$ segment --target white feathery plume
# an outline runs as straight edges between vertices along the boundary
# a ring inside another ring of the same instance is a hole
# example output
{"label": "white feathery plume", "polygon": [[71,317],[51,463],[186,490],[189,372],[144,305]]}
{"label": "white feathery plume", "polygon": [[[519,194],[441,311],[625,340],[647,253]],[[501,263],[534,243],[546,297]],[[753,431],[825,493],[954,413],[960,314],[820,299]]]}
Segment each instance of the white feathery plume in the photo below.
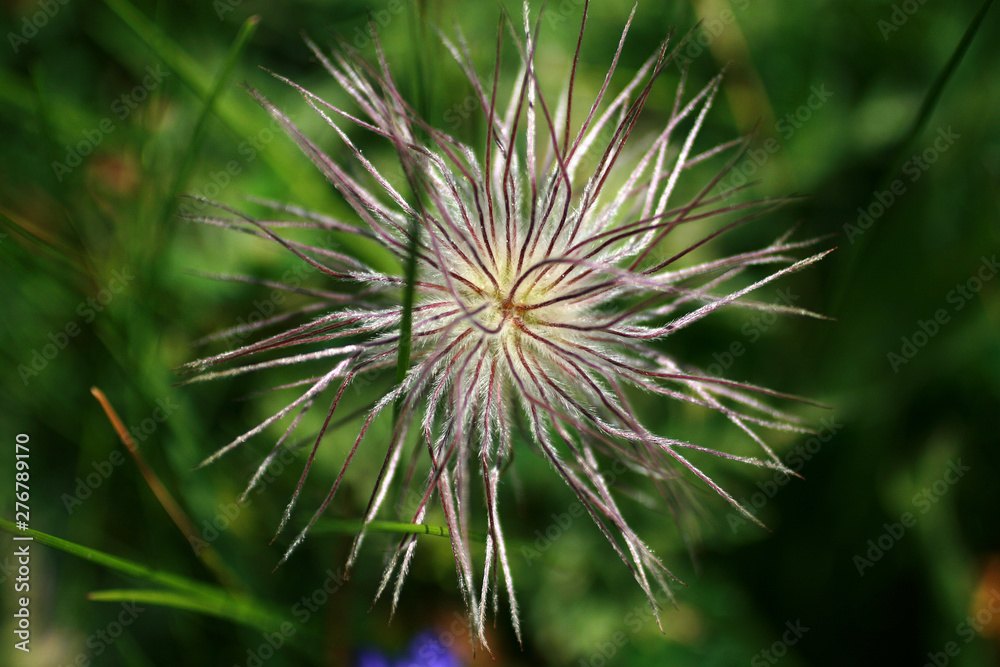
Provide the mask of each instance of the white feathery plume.
{"label": "white feathery plume", "polygon": [[[220,214],[192,219],[274,240],[335,282],[357,285],[344,293],[268,283],[317,298],[308,307],[218,334],[247,334],[297,315],[325,312],[308,323],[188,365],[200,381],[285,365],[308,365],[314,376],[281,388],[298,394],[286,406],[204,460],[209,464],[285,417],[295,417],[249,483],[248,493],[321,395],[330,395],[326,415],[278,530],[285,528],[327,429],[346,390],[361,375],[395,366],[403,336],[404,307],[397,305],[405,279],[375,270],[344,254],[284,238],[278,232],[289,226],[358,234],[381,243],[405,264],[416,242],[411,364],[405,379],[371,407],[326,498],[292,542],[284,561],[328,508],[358,448],[381,446],[364,438],[374,420],[389,407],[397,416],[349,564],[356,559],[369,525],[383,507],[400,469],[406,438],[415,439],[430,459],[419,502],[404,519],[420,525],[434,502],[442,508],[475,638],[482,643],[488,599],[495,613],[502,585],[519,638],[518,609],[499,508],[499,489],[515,443],[512,424],[524,421],[530,443],[570,488],[634,576],[656,613],[658,592],[676,579],[628,525],[603,472],[612,461],[652,480],[675,518],[679,509],[675,484],[687,470],[753,521],[753,517],[688,457],[706,454],[789,472],[755,429],[806,430],[798,419],[756,398],[782,394],[705,375],[665,353],[660,342],[718,309],[733,306],[809,315],[807,311],[750,301],[751,292],[820,259],[825,252],[797,260],[795,253],[816,241],[792,242],[786,233],[765,248],[698,263],[688,256],[725,231],[762,215],[781,202],[726,203],[726,195],[710,194],[737,159],[731,161],[689,202],[674,202],[676,185],[685,170],[741,145],[734,141],[697,153],[694,145],[720,85],[721,75],[686,100],[682,74],[669,120],[659,134],[633,147],[632,134],[645,103],[672,56],[668,38],[613,99],[608,95],[635,11],[633,7],[605,80],[578,127],[572,124],[575,76],[589,2],[585,6],[568,86],[555,113],[535,76],[538,15],[533,26],[525,1],[522,34],[514,34],[522,65],[505,110],[497,100],[503,21],[492,82],[479,79],[464,39],[443,41],[472,86],[488,129],[480,152],[431,126],[401,97],[377,39],[378,66],[370,64],[345,42],[331,58],[309,41],[313,53],[359,107],[359,115],[340,108],[287,80],[343,141],[349,154],[378,187],[372,192],[322,150],[281,111],[256,91],[250,92],[312,160],[356,212],[363,228],[291,205],[258,202],[296,220],[256,220],[217,203]],[[627,395],[639,390],[719,411],[761,446],[762,458],[738,456],[651,432],[638,420]],[[414,199],[408,199],[366,158],[344,129],[353,125],[392,141]],[[665,260],[653,253],[678,225],[706,225],[724,213],[737,218]],[[393,583],[393,609],[415,552],[416,535],[408,534],[390,556],[376,598]],[[485,504],[485,561],[479,573],[472,557],[470,518]],[[732,288],[750,267],[767,267],[767,277]],[[311,350],[255,362],[262,353],[303,346]],[[482,504],[472,499],[474,477],[481,477]]]}

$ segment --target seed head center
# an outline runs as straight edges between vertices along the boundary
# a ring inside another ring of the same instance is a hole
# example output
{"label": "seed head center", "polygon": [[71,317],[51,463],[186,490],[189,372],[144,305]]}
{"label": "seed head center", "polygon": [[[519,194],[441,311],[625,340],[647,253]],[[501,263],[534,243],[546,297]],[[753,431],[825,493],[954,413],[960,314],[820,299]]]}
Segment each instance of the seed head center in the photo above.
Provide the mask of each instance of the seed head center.
{"label": "seed head center", "polygon": [[493,306],[499,317],[501,324],[506,325],[512,325],[522,329],[525,324],[525,314],[528,310],[527,306],[522,298],[516,298],[509,293],[505,295],[498,294]]}
{"label": "seed head center", "polygon": [[476,313],[475,317],[486,331],[503,338],[510,336],[519,337],[521,333],[540,330],[546,323],[573,315],[573,308],[567,308],[561,304],[548,304],[558,290],[551,280],[534,280],[532,276],[527,279],[512,272],[500,270],[495,274],[496,280],[488,280],[485,276],[469,274],[465,283],[470,288],[459,293],[465,310]]}

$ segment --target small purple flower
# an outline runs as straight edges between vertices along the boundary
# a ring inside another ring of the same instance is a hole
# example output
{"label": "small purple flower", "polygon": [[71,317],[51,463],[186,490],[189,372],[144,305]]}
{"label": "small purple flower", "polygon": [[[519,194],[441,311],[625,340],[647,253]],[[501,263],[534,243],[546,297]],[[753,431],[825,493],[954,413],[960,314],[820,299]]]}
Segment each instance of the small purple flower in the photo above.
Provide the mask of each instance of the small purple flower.
{"label": "small purple flower", "polygon": [[355,663],[355,667],[394,667],[390,659],[375,649],[362,649],[358,654],[357,659]]}
{"label": "small purple flower", "polygon": [[461,667],[461,663],[458,658],[442,645],[440,641],[429,632],[425,632],[418,635],[412,642],[406,653],[394,661],[374,649],[365,649],[359,652],[355,667]]}

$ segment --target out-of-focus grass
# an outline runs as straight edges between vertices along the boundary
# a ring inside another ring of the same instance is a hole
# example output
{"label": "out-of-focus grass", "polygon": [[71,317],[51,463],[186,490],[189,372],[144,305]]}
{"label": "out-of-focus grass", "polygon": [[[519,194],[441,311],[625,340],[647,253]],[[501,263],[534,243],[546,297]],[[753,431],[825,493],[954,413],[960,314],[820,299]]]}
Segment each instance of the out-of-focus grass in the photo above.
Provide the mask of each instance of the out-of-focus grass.
{"label": "out-of-focus grass", "polygon": [[[666,342],[695,365],[725,364],[731,377],[818,399],[834,409],[802,413],[832,425],[795,480],[779,485],[753,471],[714,466],[736,497],[755,505],[771,532],[736,522],[721,501],[692,485],[703,516],[696,526],[697,568],[688,560],[669,517],[627,501],[640,530],[688,584],[666,608],[661,636],[627,570],[585,520],[558,527],[574,498],[529,451],[516,455],[516,490],[504,499],[526,635],[522,652],[503,618],[495,629],[496,664],[732,665],[759,662],[792,623],[809,628],[779,664],[922,664],[955,641],[954,665],[996,664],[996,638],[967,639],[961,624],[978,611],[973,593],[1000,589],[984,565],[999,552],[996,413],[1000,392],[1000,285],[987,267],[1000,245],[1000,88],[993,43],[1000,21],[994,8],[900,163],[894,151],[982,3],[768,3],[736,1],[641,4],[621,65],[623,78],[643,62],[672,24],[683,32],[701,18],[701,36],[687,52],[692,88],[734,60],[705,137],[705,146],[757,126],[757,142],[741,168],[755,184],[746,196],[809,195],[722,241],[728,247],[750,247],[800,222],[799,236],[838,233],[832,258],[780,285],[801,306],[837,317],[836,323],[790,318],[773,323],[727,314]],[[61,4],[26,43],[12,41],[47,3],[10,2],[2,8],[0,60],[0,260],[3,438],[30,434],[32,528],[206,586],[217,586],[128,458],[88,388],[103,387],[151,465],[254,602],[324,640],[322,664],[344,664],[360,644],[400,648],[422,627],[448,633],[461,608],[447,539],[425,535],[396,620],[389,626],[387,602],[368,608],[392,534],[374,534],[352,579],[343,580],[349,522],[313,534],[288,564],[271,573],[285,542],[268,544],[301,468],[297,458],[240,507],[234,503],[269,444],[253,442],[205,469],[190,468],[275,406],[277,398],[237,399],[266,386],[253,379],[178,387],[172,369],[200,354],[193,341],[246,319],[266,304],[267,289],[193,276],[199,270],[276,279],[298,263],[270,245],[163,217],[178,190],[242,205],[243,194],[287,200],[353,221],[348,208],[235,82],[258,87],[341,158],[344,151],[298,97],[260,67],[285,75],[339,104],[345,95],[310,57],[299,31],[325,45],[337,33],[369,53],[366,8],[370,7],[391,65],[411,100],[420,86],[430,122],[472,142],[484,126],[463,104],[471,91],[432,34],[413,27],[414,9],[384,2],[105,2]],[[114,643],[98,639],[119,613],[124,581],[99,563],[69,557],[38,543],[32,553],[32,655],[1,648],[10,664],[69,664],[81,655],[97,664],[246,664],[268,640],[260,631],[144,591],[144,610]],[[630,6],[594,0],[579,72],[580,100],[598,89]],[[425,11],[446,33],[457,19],[484,71],[491,67],[499,9],[450,1],[427,4]],[[543,84],[558,87],[576,38],[580,2],[550,3],[540,42]],[[677,437],[709,442],[741,438],[714,416],[640,397],[643,419]],[[348,522],[360,517],[381,453],[364,451],[333,514]],[[335,427],[312,475],[332,479],[355,424]],[[669,109],[679,70],[667,71],[640,129],[653,129]],[[860,558],[908,511],[916,521],[859,575]],[[337,242],[389,270],[403,271],[378,251],[344,234]],[[357,134],[373,161],[391,165],[391,147]],[[310,658],[288,645],[265,663],[298,665]],[[0,552],[5,605],[14,596],[8,549]],[[253,13],[261,17],[244,50],[234,49],[241,27]],[[327,489],[321,482],[307,489],[299,506],[313,507]],[[3,518],[12,518],[11,476],[3,475]],[[894,365],[889,356],[916,339],[916,355]],[[946,473],[958,460],[970,469],[952,483]],[[787,453],[807,439],[772,438]],[[205,114],[214,81],[229,81]],[[421,79],[413,63],[419,54],[431,73]],[[359,409],[372,397],[355,393],[346,400]],[[392,382],[387,375],[368,389],[385,392]],[[939,310],[948,317],[922,340]]]}

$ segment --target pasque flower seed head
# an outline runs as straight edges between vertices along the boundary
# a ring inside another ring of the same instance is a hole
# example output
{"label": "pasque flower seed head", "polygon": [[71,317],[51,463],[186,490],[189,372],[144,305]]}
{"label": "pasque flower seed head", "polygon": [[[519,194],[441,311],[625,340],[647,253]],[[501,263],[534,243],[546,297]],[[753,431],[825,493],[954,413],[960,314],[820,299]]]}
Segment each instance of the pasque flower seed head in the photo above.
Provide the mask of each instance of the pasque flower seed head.
{"label": "pasque flower seed head", "polygon": [[[369,410],[325,500],[293,541],[285,559],[327,508],[359,448],[379,448],[385,455],[348,563],[355,562],[367,530],[400,478],[419,492],[403,519],[418,525],[439,506],[453,547],[458,578],[476,636],[481,642],[488,600],[496,612],[499,588],[505,589],[515,629],[520,633],[510,558],[501,526],[500,491],[506,467],[523,440],[566,482],[657,609],[657,590],[668,591],[673,577],[628,524],[605,473],[611,465],[649,479],[674,514],[680,509],[676,491],[681,476],[698,478],[745,515],[745,510],[695,463],[706,454],[787,471],[757,433],[758,427],[804,431],[795,417],[767,405],[774,392],[701,373],[668,353],[668,337],[724,306],[809,314],[788,306],[772,306],[747,299],[750,292],[819,259],[824,252],[799,260],[793,254],[815,241],[793,242],[786,233],[764,248],[711,259],[695,259],[722,232],[762,215],[780,201],[730,202],[732,193],[711,194],[737,158],[730,160],[694,197],[675,202],[677,182],[689,168],[740,148],[738,140],[696,152],[695,143],[722,77],[687,97],[682,74],[666,124],[658,133],[635,142],[636,123],[677,47],[668,38],[615,94],[613,82],[635,9],[595,98],[582,106],[574,95],[587,9],[585,3],[579,42],[556,108],[537,80],[538,17],[532,18],[525,2],[522,29],[511,29],[521,67],[508,97],[499,90],[503,37],[511,21],[501,21],[492,78],[480,78],[462,35],[443,43],[469,80],[486,129],[478,150],[433,127],[400,93],[378,39],[376,66],[344,42],[331,58],[310,42],[312,51],[358,108],[341,109],[287,79],[344,143],[336,157],[326,153],[283,112],[256,91],[250,91],[354,208],[362,227],[289,205],[264,202],[285,215],[279,220],[258,220],[217,203],[220,214],[197,219],[275,240],[338,285],[354,285],[344,292],[279,285],[317,299],[307,307],[229,332],[245,335],[298,314],[313,313],[315,320],[188,365],[202,380],[291,364],[311,368],[303,381],[281,387],[295,394],[285,407],[205,460],[211,462],[285,417],[291,422],[249,485],[248,493],[318,399],[326,413],[281,526],[287,521],[346,389],[378,370],[392,370],[409,342],[410,364],[404,378]],[[758,444],[763,455],[751,459],[647,430],[630,403],[637,391],[705,407],[723,414]],[[351,233],[379,242],[413,270],[413,280],[381,272],[344,253],[286,238],[290,226]],[[381,173],[348,135],[350,125],[391,141],[402,167],[403,179]],[[394,584],[394,607],[414,553],[416,537],[408,534],[390,555],[378,594]],[[484,507],[485,563],[473,563],[470,526]],[[703,229],[698,240],[671,254],[664,250],[679,227]],[[372,423],[382,413],[394,415],[389,442],[365,439]],[[400,306],[400,295],[412,294],[412,308]],[[406,441],[417,441],[416,453],[405,455]],[[415,465],[425,451],[425,468]]]}

